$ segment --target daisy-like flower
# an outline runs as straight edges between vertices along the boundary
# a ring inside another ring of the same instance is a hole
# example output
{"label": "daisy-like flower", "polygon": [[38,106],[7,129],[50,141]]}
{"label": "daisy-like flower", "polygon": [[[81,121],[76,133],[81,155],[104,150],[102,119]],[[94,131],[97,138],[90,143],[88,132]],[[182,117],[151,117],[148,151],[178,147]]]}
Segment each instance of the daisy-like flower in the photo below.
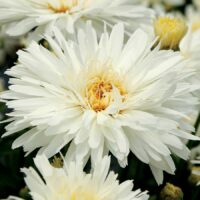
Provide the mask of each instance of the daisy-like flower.
{"label": "daisy-like flower", "polygon": [[199,49],[200,44],[199,40],[200,36],[200,14],[191,7],[188,7],[186,12],[187,14],[187,19],[185,19],[181,16],[167,15],[163,15],[154,20],[154,23],[152,27],[154,36],[157,36],[161,46],[161,49],[170,49],[178,51],[180,51],[182,55],[186,58],[190,58],[190,60],[196,60],[197,64],[200,61],[197,55],[198,53],[199,55]]}
{"label": "daisy-like flower", "polygon": [[11,123],[5,127],[7,131],[3,136],[7,136],[19,131],[26,130],[26,132],[13,143],[13,148],[23,146],[25,151],[29,153],[37,148],[42,147],[39,152],[45,154],[50,157],[60,151],[65,145],[70,144],[66,156],[66,160],[87,160],[90,156],[93,165],[110,151],[118,160],[122,167],[127,164],[127,157],[130,150],[143,162],[149,164],[158,183],[162,183],[163,175],[163,170],[173,174],[176,168],[170,155],[172,152],[184,159],[188,159],[189,149],[182,143],[181,138],[194,139],[198,138],[188,133],[195,130],[189,123],[188,113],[196,110],[197,99],[189,94],[197,87],[181,81],[193,73],[181,73],[184,66],[183,59],[179,52],[160,50],[159,46],[151,50],[156,40],[151,40],[148,34],[138,28],[124,45],[124,27],[121,23],[114,27],[110,35],[106,32],[102,34],[100,40],[97,39],[97,34],[88,22],[86,29],[80,29],[77,36],[78,42],[67,41],[56,28],[54,37],[46,36],[46,39],[51,46],[52,52],[34,42],[30,46],[26,51],[18,51],[19,63],[6,72],[11,76],[9,90],[1,95],[7,105],[13,112],[9,113]]}
{"label": "daisy-like flower", "polygon": [[[153,35],[158,37],[160,44],[161,49],[171,49],[175,51],[179,51],[187,63],[184,70],[186,74],[191,70],[195,72],[194,75],[188,78],[187,81],[194,85],[200,85],[199,74],[200,76],[200,60],[199,56],[200,50],[200,32],[198,29],[199,23],[197,19],[197,13],[190,7],[188,7],[187,12],[187,18],[183,18],[183,16],[176,14],[171,13],[170,15],[163,14],[156,19],[155,20],[153,26]],[[198,114],[198,109],[189,115],[193,118],[191,123],[195,125],[196,118]],[[196,96],[200,97],[200,93],[198,89],[197,91],[193,92]]]}
{"label": "daisy-like flower", "polygon": [[69,33],[73,33],[76,28],[84,25],[87,20],[92,20],[97,31],[102,32],[105,23],[111,27],[118,22],[124,22],[126,25],[127,31],[132,31],[137,28],[141,25],[150,23],[153,11],[147,8],[135,4],[133,0],[63,0],[6,0],[0,0],[0,24],[8,24],[8,28],[7,33],[12,36],[16,36],[24,34],[35,28],[34,33],[31,37],[37,38],[37,40],[41,33],[47,32],[51,32],[53,26],[57,26],[61,29],[65,29]]}
{"label": "daisy-like flower", "polygon": [[[186,17],[174,15],[173,14],[169,15],[163,15],[157,18],[154,22],[153,29],[153,35],[158,37],[162,49],[172,49],[181,53],[187,63],[184,70],[186,74],[192,70],[195,72],[193,76],[187,78],[188,83],[193,85],[197,85],[197,88],[200,84],[200,56],[199,58],[200,50],[200,15],[198,11],[192,6],[188,6],[186,9]],[[190,113],[190,115],[193,119],[191,124],[195,124],[199,111],[199,107],[195,112]],[[193,91],[193,95],[197,96],[200,100],[200,89]]]}
{"label": "daisy-like flower", "polygon": [[132,181],[126,181],[120,184],[117,179],[117,175],[112,172],[109,172],[110,160],[107,156],[101,162],[97,163],[93,170],[90,174],[86,174],[83,170],[83,166],[81,163],[71,162],[66,164],[61,168],[55,168],[51,165],[46,157],[41,155],[34,159],[35,164],[39,171],[42,176],[42,179],[33,168],[25,169],[21,170],[26,174],[25,181],[30,191],[30,194],[34,200],[44,199],[49,200],[55,199],[59,200],[63,199],[70,200],[103,200],[107,199],[112,200],[147,200],[148,198],[147,192],[143,192],[139,189],[132,192],[133,185]]}

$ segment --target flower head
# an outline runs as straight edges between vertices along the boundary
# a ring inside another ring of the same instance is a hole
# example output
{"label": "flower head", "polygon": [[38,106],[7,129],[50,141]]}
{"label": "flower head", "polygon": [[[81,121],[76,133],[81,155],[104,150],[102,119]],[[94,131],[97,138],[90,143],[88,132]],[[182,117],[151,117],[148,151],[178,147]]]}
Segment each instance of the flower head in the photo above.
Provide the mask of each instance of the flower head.
{"label": "flower head", "polygon": [[8,24],[8,34],[14,36],[18,35],[22,35],[34,29],[34,34],[32,34],[31,38],[38,39],[39,35],[43,33],[51,32],[53,26],[55,26],[63,30],[67,30],[68,33],[74,33],[77,27],[82,27],[87,20],[92,20],[94,23],[97,30],[102,31],[105,23],[109,26],[112,27],[115,23],[123,21],[126,25],[127,31],[132,31],[140,26],[140,25],[149,24],[151,20],[153,15],[153,11],[149,9],[139,5],[135,5],[134,1],[130,3],[129,1],[125,0],[121,1],[117,0],[71,0],[18,0],[16,3],[16,0],[7,0],[9,1],[0,0],[0,24]]}
{"label": "flower head", "polygon": [[187,31],[187,26],[184,20],[183,19],[175,18],[167,16],[162,16],[164,17],[160,17],[154,21],[154,27],[155,35],[158,36],[159,40],[161,44],[161,48],[166,49],[174,49],[174,50],[178,49],[180,42],[185,35]]}
{"label": "flower head", "polygon": [[155,40],[151,40],[147,33],[138,29],[124,45],[124,28],[122,24],[115,25],[111,33],[104,32],[98,41],[94,28],[88,23],[86,29],[80,30],[77,36],[77,42],[67,41],[61,33],[55,28],[53,37],[45,36],[51,47],[52,52],[34,42],[30,46],[26,51],[18,51],[19,63],[6,72],[11,76],[9,90],[1,95],[8,107],[14,111],[9,114],[11,122],[6,128],[6,136],[22,130],[27,131],[13,143],[13,148],[23,146],[25,151],[29,153],[40,146],[40,151],[50,157],[60,151],[65,145],[70,144],[66,156],[66,160],[87,160],[90,156],[93,165],[110,151],[118,160],[122,167],[127,164],[127,157],[130,150],[143,162],[149,164],[158,183],[162,183],[162,170],[174,174],[175,166],[169,154],[173,153],[187,160],[189,151],[180,138],[198,139],[189,133],[195,129],[190,124],[187,114],[196,110],[197,99],[189,93],[197,87],[184,82],[185,78],[191,75],[181,73],[185,66],[182,57],[179,52],[161,50],[157,47],[152,50]]}
{"label": "flower head", "polygon": [[59,200],[63,199],[70,200],[122,200],[120,199],[129,200],[147,200],[148,198],[147,192],[141,192],[140,190],[132,191],[133,185],[132,181],[126,181],[120,184],[119,183],[116,176],[113,172],[109,172],[110,160],[107,156],[100,162],[95,166],[94,170],[90,174],[86,174],[83,170],[83,166],[81,163],[71,162],[64,165],[63,168],[55,168],[49,163],[48,159],[44,156],[37,156],[34,160],[35,164],[42,176],[42,179],[33,168],[25,169],[21,170],[26,174],[25,181],[30,191],[33,200],[43,199],[50,200],[55,199]]}

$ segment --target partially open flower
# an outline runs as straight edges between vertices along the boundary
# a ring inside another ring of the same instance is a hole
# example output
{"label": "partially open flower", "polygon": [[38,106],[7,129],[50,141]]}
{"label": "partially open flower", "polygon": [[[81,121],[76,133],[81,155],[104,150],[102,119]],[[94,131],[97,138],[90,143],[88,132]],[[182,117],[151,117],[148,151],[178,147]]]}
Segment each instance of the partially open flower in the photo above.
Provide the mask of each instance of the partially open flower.
{"label": "partially open flower", "polygon": [[162,50],[163,49],[170,49],[177,50],[179,47],[180,42],[185,35],[188,29],[186,24],[184,20],[183,19],[167,16],[161,16],[156,19],[154,23],[154,28],[155,34],[158,38],[160,42]]}
{"label": "partially open flower", "polygon": [[172,184],[169,183],[168,182],[162,190],[160,194],[160,200],[183,200],[183,197],[184,195],[181,189],[181,188],[178,187]]}

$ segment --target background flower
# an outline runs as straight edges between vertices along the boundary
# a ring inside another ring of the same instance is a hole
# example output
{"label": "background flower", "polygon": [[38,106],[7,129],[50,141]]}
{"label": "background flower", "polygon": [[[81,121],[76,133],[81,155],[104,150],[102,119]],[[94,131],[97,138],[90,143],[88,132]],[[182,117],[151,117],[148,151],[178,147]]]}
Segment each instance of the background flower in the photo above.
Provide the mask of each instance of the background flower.
{"label": "background flower", "polygon": [[30,31],[35,28],[34,34],[30,37],[36,39],[40,38],[42,33],[47,32],[51,32],[53,26],[57,26],[61,29],[68,30],[66,31],[70,33],[74,33],[74,30],[83,26],[87,20],[92,20],[97,31],[102,32],[105,23],[111,27],[118,22],[122,22],[126,21],[126,25],[127,31],[131,31],[131,32],[139,26],[150,23],[153,11],[142,6],[134,4],[134,1],[126,0],[111,0],[113,1],[107,0],[64,0],[60,1],[54,0],[17,0],[19,1],[11,0],[6,1],[4,0],[0,0],[0,24],[8,24],[8,28],[7,32],[9,35],[16,36],[24,34]]}

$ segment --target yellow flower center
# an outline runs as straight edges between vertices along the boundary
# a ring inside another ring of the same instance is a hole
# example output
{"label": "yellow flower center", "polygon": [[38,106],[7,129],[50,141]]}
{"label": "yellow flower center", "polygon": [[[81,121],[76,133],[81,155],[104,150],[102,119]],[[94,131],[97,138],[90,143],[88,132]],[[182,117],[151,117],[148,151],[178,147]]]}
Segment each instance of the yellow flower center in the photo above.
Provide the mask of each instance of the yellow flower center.
{"label": "yellow flower center", "polygon": [[99,76],[95,76],[90,79],[87,83],[86,92],[86,97],[90,107],[94,110],[94,111],[99,112],[106,109],[114,99],[113,98],[113,88],[115,87],[119,92],[121,96],[125,96],[126,92],[119,77],[116,73],[111,73],[107,72],[104,74],[100,74]]}
{"label": "yellow flower center", "polygon": [[[59,188],[57,188],[52,195],[52,198],[50,199],[55,199],[55,200],[59,199],[72,200],[100,200],[100,198],[96,191],[92,186],[93,185],[87,185],[80,184],[79,180],[73,187],[71,184],[70,180],[68,179],[62,179],[62,176],[60,176],[59,178],[58,176],[60,182],[59,183]],[[90,184],[94,183],[90,181]]]}
{"label": "yellow flower center", "polygon": [[154,23],[154,27],[155,35],[159,37],[159,40],[161,44],[161,49],[171,49],[175,50],[178,49],[180,41],[185,35],[187,31],[187,26],[184,20],[177,18],[173,18],[166,16],[164,17],[159,17]]}
{"label": "yellow flower center", "polygon": [[55,168],[62,168],[63,166],[63,161],[61,157],[57,157],[55,155],[51,163],[51,165]]}
{"label": "yellow flower center", "polygon": [[71,196],[70,200],[99,200],[98,196],[93,192],[88,192],[81,189],[77,190],[71,194]]}
{"label": "yellow flower center", "polygon": [[192,31],[194,32],[200,29],[200,20],[198,21],[194,21],[192,24]]}
{"label": "yellow flower center", "polygon": [[49,9],[55,13],[64,13],[71,10],[71,8],[75,7],[78,3],[78,0],[58,0],[58,5],[53,5],[50,3],[48,3],[48,9]]}

